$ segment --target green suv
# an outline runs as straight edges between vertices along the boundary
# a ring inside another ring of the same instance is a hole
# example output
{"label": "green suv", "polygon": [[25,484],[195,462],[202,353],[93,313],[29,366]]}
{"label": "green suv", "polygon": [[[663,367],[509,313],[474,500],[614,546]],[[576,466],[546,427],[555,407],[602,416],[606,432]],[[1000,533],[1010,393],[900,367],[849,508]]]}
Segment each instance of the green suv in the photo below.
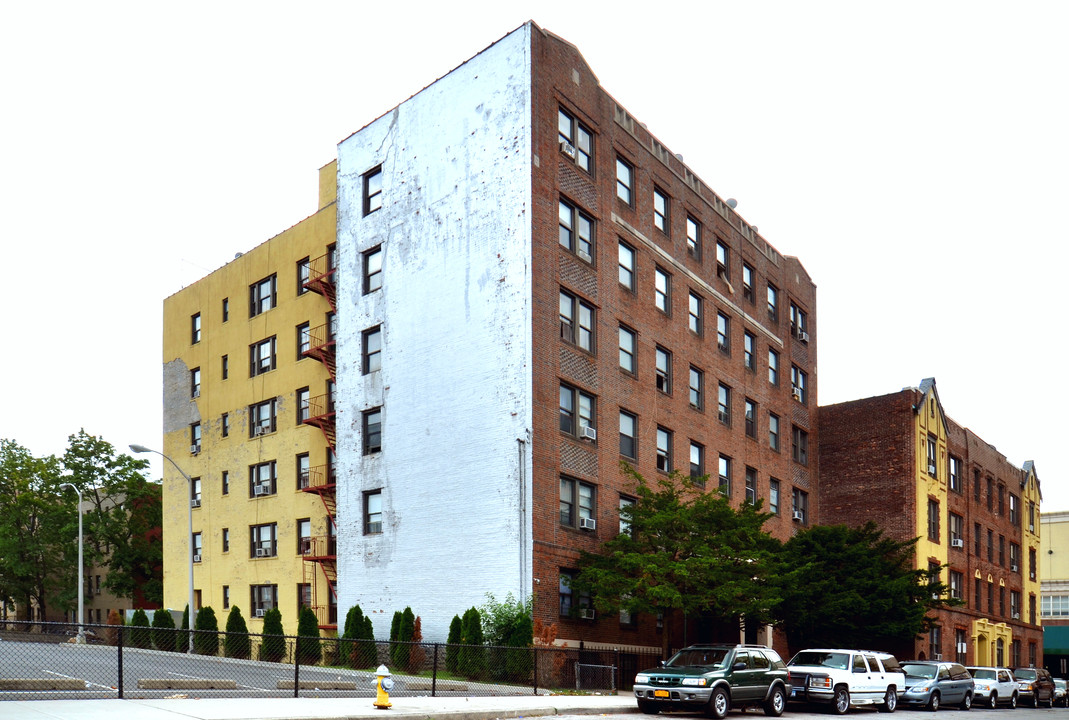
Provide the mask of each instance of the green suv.
{"label": "green suv", "polygon": [[656,668],[642,671],[635,676],[634,690],[639,710],[644,713],[655,714],[662,710],[689,709],[704,710],[714,718],[722,719],[731,708],[762,707],[766,715],[777,716],[782,714],[791,689],[788,683],[786,665],[775,651],[764,645],[693,645],[682,650]]}

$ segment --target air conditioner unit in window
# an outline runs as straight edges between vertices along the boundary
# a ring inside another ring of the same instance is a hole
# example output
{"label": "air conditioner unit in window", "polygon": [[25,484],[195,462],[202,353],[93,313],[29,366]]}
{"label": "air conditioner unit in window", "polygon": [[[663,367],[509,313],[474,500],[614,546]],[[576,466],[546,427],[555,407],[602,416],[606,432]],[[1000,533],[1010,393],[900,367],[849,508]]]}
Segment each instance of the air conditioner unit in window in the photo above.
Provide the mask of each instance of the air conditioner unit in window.
{"label": "air conditioner unit in window", "polygon": [[264,549],[262,548],[256,548],[255,551],[255,556],[258,557],[264,557],[266,553]]}
{"label": "air conditioner unit in window", "polygon": [[299,554],[306,555],[311,553],[311,539],[307,538],[301,538],[299,545]]}
{"label": "air conditioner unit in window", "polygon": [[560,143],[560,148],[562,153],[574,160],[576,159],[577,153],[575,146],[563,139]]}
{"label": "air conditioner unit in window", "polygon": [[937,469],[935,464],[929,464],[928,467],[928,471],[930,475],[935,476],[937,472]]}
{"label": "air conditioner unit in window", "polygon": [[193,557],[193,563],[197,563],[201,562],[201,555],[199,554],[194,554]]}
{"label": "air conditioner unit in window", "polygon": [[932,659],[938,661],[942,661],[943,657],[942,653],[935,653],[932,655]]}
{"label": "air conditioner unit in window", "polygon": [[253,437],[259,437],[265,433],[265,428],[262,426],[256,426],[253,430]]}
{"label": "air conditioner unit in window", "polygon": [[803,342],[808,343],[810,338],[808,332],[804,331],[799,331],[799,339]]}
{"label": "air conditioner unit in window", "polygon": [[1020,618],[1020,613],[1013,613],[1012,615],[1012,619],[1019,620]]}
{"label": "air conditioner unit in window", "polygon": [[1016,564],[1011,564],[1011,571],[1013,572],[1017,572],[1019,569],[1018,565]]}
{"label": "air conditioner unit in window", "polygon": [[200,388],[193,390],[192,394],[192,398],[196,399],[200,397]]}
{"label": "air conditioner unit in window", "polygon": [[263,617],[265,612],[264,609],[259,608],[255,610],[255,616],[258,617]]}
{"label": "air conditioner unit in window", "polygon": [[951,548],[962,548],[964,544],[963,539],[959,538],[951,538]]}
{"label": "air conditioner unit in window", "polygon": [[201,499],[199,498],[195,498],[191,500],[191,507],[194,508],[199,508],[201,505]]}
{"label": "air conditioner unit in window", "polygon": [[596,519],[592,518],[579,518],[579,528],[585,530],[596,530]]}
{"label": "air conditioner unit in window", "polygon": [[795,400],[802,401],[802,392],[800,388],[793,386],[792,389],[792,396]]}
{"label": "air conditioner unit in window", "polygon": [[579,257],[587,262],[591,262],[592,258],[590,254],[583,250],[577,250],[576,253]]}
{"label": "air conditioner unit in window", "polygon": [[793,511],[793,521],[800,522],[804,521],[804,514],[800,511]]}
{"label": "air conditioner unit in window", "polygon": [[579,615],[581,619],[590,620],[594,620],[596,617],[596,612],[594,608],[581,608]]}
{"label": "air conditioner unit in window", "polygon": [[581,428],[580,434],[581,438],[585,440],[596,441],[597,436],[596,429],[589,426],[585,426]]}
{"label": "air conditioner unit in window", "polygon": [[194,444],[190,446],[190,453],[194,455],[198,454],[200,451],[200,445],[198,444]]}

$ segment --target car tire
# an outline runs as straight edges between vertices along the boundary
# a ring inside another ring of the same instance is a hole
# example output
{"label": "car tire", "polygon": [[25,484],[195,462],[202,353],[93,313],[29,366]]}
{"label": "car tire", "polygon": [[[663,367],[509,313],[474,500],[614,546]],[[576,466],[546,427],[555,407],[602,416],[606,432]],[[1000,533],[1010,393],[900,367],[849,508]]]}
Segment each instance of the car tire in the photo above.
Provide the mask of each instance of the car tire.
{"label": "car tire", "polygon": [[782,686],[777,685],[773,688],[769,697],[764,704],[764,712],[766,716],[775,717],[779,717],[783,713],[786,706],[786,696]]}
{"label": "car tire", "polygon": [[967,692],[960,705],[959,708],[964,711],[968,711],[971,710],[972,704],[972,694]]}
{"label": "car tire", "polygon": [[1047,704],[1048,709],[1053,709],[1054,707],[1054,697],[1052,693],[1051,695],[1048,699]]}
{"label": "car tire", "polygon": [[850,709],[850,696],[849,689],[843,685],[835,687],[832,702],[830,708],[833,713],[839,715],[845,714]]}
{"label": "car tire", "polygon": [[929,700],[926,706],[926,710],[934,712],[939,710],[940,704],[940,694],[937,692],[933,692],[930,696]]}
{"label": "car tire", "polygon": [[893,685],[886,688],[883,702],[877,706],[878,712],[893,713],[897,707],[898,698],[896,689]]}
{"label": "car tire", "polygon": [[718,720],[722,720],[727,714],[730,709],[730,698],[727,690],[722,686],[714,687],[708,703],[708,715]]}
{"label": "car tire", "polygon": [[998,698],[997,692],[993,691],[989,697],[989,707],[993,709],[997,708]]}
{"label": "car tire", "polygon": [[1018,704],[1018,697],[1017,693],[1013,693],[1010,699],[1009,709],[1016,709]]}
{"label": "car tire", "polygon": [[638,708],[641,713],[653,715],[660,713],[660,706],[656,703],[644,700],[638,700]]}

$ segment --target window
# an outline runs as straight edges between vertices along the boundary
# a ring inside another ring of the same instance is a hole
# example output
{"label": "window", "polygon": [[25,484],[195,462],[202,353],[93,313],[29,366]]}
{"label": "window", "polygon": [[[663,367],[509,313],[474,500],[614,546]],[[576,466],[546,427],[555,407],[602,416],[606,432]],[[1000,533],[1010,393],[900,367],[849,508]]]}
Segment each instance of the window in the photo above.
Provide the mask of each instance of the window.
{"label": "window", "polygon": [[223,528],[221,536],[222,552],[224,553],[228,553],[230,549],[230,537],[229,528]]}
{"label": "window", "polygon": [[767,308],[769,321],[773,323],[778,323],[778,289],[773,285],[770,282],[767,287]]}
{"label": "window", "polygon": [[311,607],[312,601],[312,585],[309,583],[297,583],[297,602],[299,611],[305,607]]}
{"label": "window", "polygon": [[928,499],[927,507],[928,519],[928,539],[934,542],[940,542],[940,505],[938,501],[933,499]]}
{"label": "window", "polygon": [[569,527],[576,527],[577,523],[582,525],[581,520],[592,520],[596,519],[595,498],[595,487],[588,483],[565,477],[560,477],[560,524]]}
{"label": "window", "polygon": [[276,275],[273,274],[249,286],[249,317],[255,317],[273,308],[277,303],[277,290]]}
{"label": "window", "polygon": [[792,396],[798,401],[803,404],[807,404],[807,374],[802,370],[796,366],[792,365],[791,372]]}
{"label": "window", "polygon": [[276,369],[276,337],[273,336],[259,342],[249,345],[250,369],[250,377],[254,377]]}
{"label": "window", "polygon": [[700,480],[705,474],[705,451],[704,446],[697,442],[692,440],[690,443],[690,478],[695,481]]}
{"label": "window", "polygon": [[792,301],[789,305],[789,309],[790,331],[792,336],[804,342],[808,342],[809,338],[808,332],[807,313],[804,311]]}
{"label": "window", "polygon": [[672,432],[665,428],[659,426],[657,429],[656,440],[656,464],[657,470],[664,472],[671,472],[673,467],[672,458]]}
{"label": "window", "polygon": [[379,166],[370,170],[363,175],[363,215],[365,216],[381,208],[382,206],[382,168]]}
{"label": "window", "polygon": [[701,235],[702,225],[692,217],[688,215],[686,221],[686,232],[687,248],[688,254],[700,261],[702,248]]}
{"label": "window", "polygon": [[748,264],[744,262],[742,266],[742,287],[743,297],[749,304],[754,304],[755,300],[754,287],[754,269]]}
{"label": "window", "polygon": [[201,338],[201,313],[197,313],[191,316],[191,344],[196,344],[200,342]]}
{"label": "window", "polygon": [[[1036,596],[1030,593],[1029,598],[1029,618],[1028,622],[1032,624],[1036,624]],[[1030,661],[1034,666],[1035,662],[1035,645],[1033,642],[1030,646]]]}
{"label": "window", "polygon": [[792,501],[793,517],[804,525],[808,525],[808,493],[798,488],[792,488]]}
{"label": "window", "polygon": [[249,497],[252,498],[269,495],[273,495],[277,492],[276,479],[276,461],[271,461],[255,464],[249,466]]}
{"label": "window", "polygon": [[199,398],[201,389],[201,372],[199,367],[190,371],[191,394],[191,398]]}
{"label": "window", "polygon": [[382,501],[381,488],[363,493],[364,531],[364,535],[375,534],[381,534],[383,530],[382,525]]}
{"label": "window", "polygon": [[689,327],[690,331],[700,336],[703,334],[703,301],[701,297],[690,291],[688,309],[689,319]]}
{"label": "window", "polygon": [[1005,568],[1005,536],[999,533],[999,540],[998,544],[999,550],[999,565]]}
{"label": "window", "polygon": [[310,323],[306,322],[296,327],[297,360],[302,360],[311,349],[311,342]]}
{"label": "window", "polygon": [[974,500],[978,502],[981,500],[981,487],[980,474],[978,470],[974,470],[974,482],[973,486],[974,496]]}
{"label": "window", "polygon": [[669,198],[663,191],[658,188],[654,188],[653,197],[654,219],[654,226],[663,233],[669,234]]}
{"label": "window", "polygon": [[191,452],[194,454],[200,452],[201,444],[201,424],[198,422],[190,425]]}
{"label": "window", "polygon": [[754,335],[748,331],[744,331],[744,352],[743,357],[744,363],[744,367],[750,371],[754,371],[756,366],[755,359],[755,344],[756,340]]}
{"label": "window", "polygon": [[779,514],[780,481],[772,477],[769,482],[769,511],[775,515]]}
{"label": "window", "polygon": [[633,205],[634,170],[630,164],[617,156],[616,163],[616,190],[618,198],[628,205]]}
{"label": "window", "polygon": [[223,470],[221,476],[221,495],[229,495],[229,473],[227,470]]}
{"label": "window", "polygon": [[310,417],[310,390],[307,386],[296,391],[297,411],[296,421],[298,425],[305,423]]}
{"label": "window", "polygon": [[[958,457],[951,456],[949,459],[948,481],[950,490],[959,494],[963,493],[961,473],[961,461]],[[1012,509],[1012,498],[1011,500],[1011,511]]]}
{"label": "window", "polygon": [[993,530],[989,529],[987,531],[987,557],[988,561],[993,562],[994,560],[994,534]]}
{"label": "window", "polygon": [[637,446],[636,442],[637,430],[637,416],[622,410],[621,409],[619,426],[620,428],[620,454],[633,460],[637,458]]}
{"label": "window", "polygon": [[375,453],[381,451],[382,438],[382,414],[381,407],[377,407],[363,412],[362,416],[363,422],[363,454],[366,455]]}
{"label": "window", "polygon": [[959,600],[963,599],[962,590],[964,583],[964,577],[962,572],[951,570],[949,573],[949,594],[951,598]]}
{"label": "window", "polygon": [[619,529],[619,534],[631,534],[631,520],[636,501],[632,497],[621,496],[619,500],[619,512],[620,516]]}
{"label": "window", "polygon": [[596,429],[595,418],[595,397],[568,385],[561,383],[560,388],[560,431],[578,437],[584,437],[586,428]]}
{"label": "window", "polygon": [[1037,576],[1037,554],[1035,548],[1029,548],[1029,577],[1031,580],[1035,580]]}
{"label": "window", "polygon": [[[1046,595],[1041,598],[1041,609],[1042,617],[1061,618],[1069,617],[1069,595]],[[1013,594],[1018,596],[1018,608],[1020,602],[1019,593],[1011,593],[1011,609],[1013,606]]]}
{"label": "window", "polygon": [[769,383],[773,385],[779,385],[779,354],[774,350],[770,348],[768,354],[768,361]]}
{"label": "window", "polygon": [[655,306],[664,313],[670,315],[671,313],[671,277],[666,271],[659,267],[655,268]]}
{"label": "window", "polygon": [[362,356],[363,373],[367,374],[381,370],[381,343],[382,337],[381,326],[377,326],[364,331],[362,343],[363,347]]}
{"label": "window", "polygon": [[193,544],[193,562],[200,563],[202,556],[202,532],[197,532],[192,534]]}
{"label": "window", "polygon": [[990,615],[994,613],[994,582],[990,580],[987,584],[987,611]]}
{"label": "window", "polygon": [[803,429],[795,425],[792,428],[792,459],[803,465],[808,465],[808,433]]}
{"label": "window", "polygon": [[744,402],[744,424],[746,436],[756,440],[756,419],[757,407],[756,402],[747,397]]}
{"label": "window", "polygon": [[974,581],[974,591],[973,606],[978,612],[982,610],[982,582],[978,577]]}
{"label": "window", "polygon": [[619,283],[634,293],[635,287],[636,254],[634,249],[620,240],[618,252],[619,274]]}
{"label": "window", "polygon": [[619,364],[620,368],[632,374],[636,374],[636,336],[634,331],[622,325],[619,328]]}
{"label": "window", "polygon": [[221,436],[225,438],[229,436],[230,425],[229,420],[229,413],[223,413],[221,417],[221,421],[220,425],[221,429]]}
{"label": "window", "polygon": [[333,312],[327,312],[325,315],[325,323],[327,330],[327,342],[334,342],[337,335],[338,327],[338,322],[336,314]]}
{"label": "window", "polygon": [[1011,524],[1016,527],[1020,527],[1021,521],[1019,503],[1019,498],[1015,494],[1011,493],[1009,495],[1009,519]]}
{"label": "window", "polygon": [[960,515],[953,513],[948,513],[948,520],[949,534],[951,547],[964,547],[964,542],[963,534],[964,532],[964,518]]}
{"label": "window", "polygon": [[752,505],[757,503],[757,472],[754,468],[747,466],[745,470],[745,502]]}
{"label": "window", "polygon": [[716,273],[718,277],[726,281],[730,281],[730,252],[728,246],[723,241],[718,240],[716,244]]}
{"label": "window", "polygon": [[267,611],[277,607],[277,585],[250,585],[250,603],[251,613],[253,617],[262,617]]}
{"label": "window", "polygon": [[691,365],[689,373],[689,401],[691,407],[698,410],[702,410],[704,406],[704,373]]}
{"label": "window", "polygon": [[657,389],[663,393],[667,394],[671,394],[671,387],[672,373],[671,371],[672,357],[671,353],[667,350],[658,346],[655,350],[655,362],[656,384]]}
{"label": "window", "polygon": [[561,246],[574,253],[587,262],[592,262],[594,249],[594,221],[587,215],[564,200],[559,200],[559,242]]}
{"label": "window", "polygon": [[561,289],[560,294],[560,318],[561,336],[565,341],[576,345],[587,352],[594,352],[594,308],[590,305]]}
{"label": "window", "polygon": [[717,312],[717,344],[719,349],[726,354],[730,354],[730,319],[722,313]]}
{"label": "window", "polygon": [[1028,521],[1028,528],[1029,532],[1034,533],[1035,531],[1036,509],[1035,501],[1029,501],[1028,506],[1028,512],[1029,516]]}
{"label": "window", "polygon": [[1009,549],[1010,568],[1011,572],[1019,572],[1021,558],[1020,545],[1011,541]]}
{"label": "window", "polygon": [[382,283],[383,255],[381,246],[379,246],[367,251],[363,255],[363,285],[365,294],[381,289]]}
{"label": "window", "polygon": [[780,434],[780,420],[779,416],[773,413],[769,413],[769,447],[774,451],[779,452],[780,446],[780,442],[779,438]]}
{"label": "window", "polygon": [[978,558],[981,554],[982,535],[980,523],[974,523],[974,529],[973,533],[974,543],[974,555]]}
{"label": "window", "polygon": [[277,523],[270,523],[250,526],[250,558],[263,557],[275,557],[277,554]]}
{"label": "window", "polygon": [[269,400],[249,406],[249,437],[253,438],[276,430],[276,415],[277,399],[273,398]]}
{"label": "window", "polygon": [[989,511],[993,511],[994,505],[994,494],[993,479],[990,477],[986,477],[986,492],[987,508]]}
{"label": "window", "polygon": [[222,303],[222,319],[223,323],[228,322],[229,318],[229,298],[223,298]]}
{"label": "window", "polygon": [[935,478],[937,477],[937,438],[932,434],[928,434],[926,446],[927,450],[928,472],[929,476]]}
{"label": "window", "polygon": [[224,354],[221,358],[221,375],[223,380],[228,379],[229,372],[229,368],[228,355]]}
{"label": "window", "polygon": [[299,296],[304,294],[309,291],[307,285],[310,280],[310,258],[306,257],[296,262],[297,286],[296,294]]}
{"label": "window", "polygon": [[721,423],[730,426],[731,422],[731,388],[721,382],[718,387],[718,418]]}
{"label": "window", "polygon": [[592,132],[563,109],[558,110],[558,130],[562,153],[573,160],[577,166],[588,173],[592,172],[592,157],[594,150],[594,142]]}
{"label": "window", "polygon": [[567,617],[574,616],[578,610],[585,610],[591,608],[591,600],[588,594],[582,593],[573,599],[573,591],[571,586],[575,575],[574,571],[568,570],[561,570],[559,582],[559,597],[560,615]]}
{"label": "window", "polygon": [[726,496],[731,497],[731,486],[732,462],[731,458],[721,454],[718,459],[718,486],[720,491]]}

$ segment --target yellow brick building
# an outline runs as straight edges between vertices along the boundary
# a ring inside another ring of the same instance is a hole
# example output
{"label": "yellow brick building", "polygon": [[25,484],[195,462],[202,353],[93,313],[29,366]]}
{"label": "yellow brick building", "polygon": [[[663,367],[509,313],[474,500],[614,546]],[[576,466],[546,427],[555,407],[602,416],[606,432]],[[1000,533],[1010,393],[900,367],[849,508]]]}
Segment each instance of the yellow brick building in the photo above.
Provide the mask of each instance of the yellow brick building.
{"label": "yellow brick building", "polygon": [[312,215],[164,301],[164,451],[193,479],[191,485],[169,464],[164,465],[163,503],[171,511],[164,513],[164,606],[180,610],[188,602],[189,514],[172,510],[192,503],[195,606],[212,606],[222,625],[231,606],[238,605],[254,633],[261,629],[264,610],[279,607],[286,633],[295,632],[300,605],[314,607],[322,629],[337,628],[333,410],[334,374],[334,245],[336,234],[336,162],[320,169],[319,207]]}

